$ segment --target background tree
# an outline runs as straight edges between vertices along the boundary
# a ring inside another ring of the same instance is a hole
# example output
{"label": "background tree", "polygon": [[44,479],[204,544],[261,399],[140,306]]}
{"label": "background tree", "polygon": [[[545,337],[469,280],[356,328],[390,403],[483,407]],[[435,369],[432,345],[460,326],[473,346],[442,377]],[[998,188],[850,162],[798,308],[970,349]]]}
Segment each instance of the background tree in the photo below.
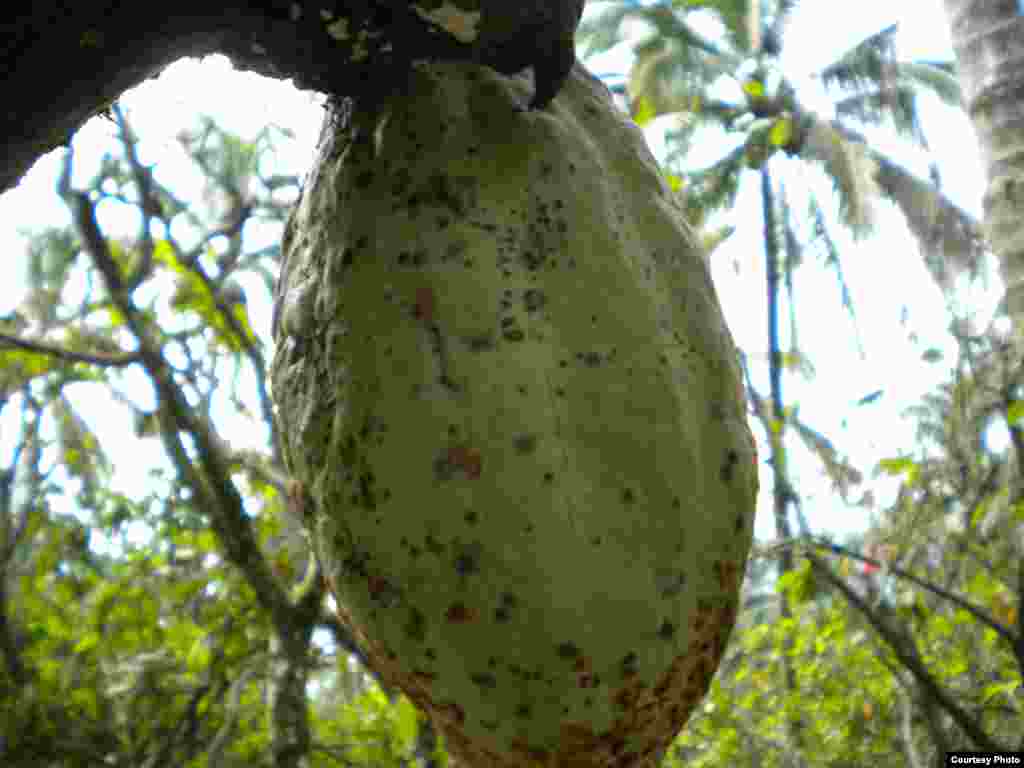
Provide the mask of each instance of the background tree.
{"label": "background tree", "polygon": [[1018,324],[1024,312],[1024,261],[1020,246],[1021,210],[1016,189],[1021,177],[1020,143],[1024,134],[1020,105],[1024,78],[1019,67],[1024,21],[1019,3],[978,2],[974,0],[945,0],[957,62],[957,74],[964,90],[964,105],[972,119],[981,150],[989,184],[984,197],[987,236],[1000,261],[1002,275],[1006,285],[1008,311]]}

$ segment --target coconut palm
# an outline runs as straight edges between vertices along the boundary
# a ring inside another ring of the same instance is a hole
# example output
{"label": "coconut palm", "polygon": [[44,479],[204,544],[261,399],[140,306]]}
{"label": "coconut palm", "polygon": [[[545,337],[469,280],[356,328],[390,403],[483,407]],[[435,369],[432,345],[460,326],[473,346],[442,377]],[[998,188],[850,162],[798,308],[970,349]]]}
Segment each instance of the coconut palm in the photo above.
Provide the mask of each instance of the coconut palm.
{"label": "coconut palm", "polygon": [[964,104],[974,124],[989,184],[984,198],[986,235],[1000,261],[1002,275],[1005,281],[1007,310],[1018,324],[1024,313],[1024,252],[1021,238],[1023,223],[1021,196],[1015,188],[1024,174],[1024,154],[1020,151],[1024,137],[1024,112],[1021,108],[1024,74],[1018,64],[1024,38],[1024,11],[1019,3],[987,3],[976,0],[945,0],[957,63],[957,75],[963,90]]}
{"label": "coconut palm", "polygon": [[[704,221],[711,212],[733,206],[741,183],[753,171],[784,172],[784,164],[767,164],[780,154],[821,167],[831,181],[838,196],[840,220],[859,237],[872,233],[872,202],[878,195],[897,204],[919,244],[932,274],[944,289],[956,272],[976,269],[984,248],[978,222],[943,195],[935,166],[929,180],[917,177],[865,141],[864,128],[888,126],[914,146],[928,149],[917,111],[918,96],[931,92],[947,105],[960,106],[960,92],[951,62],[899,61],[895,47],[895,24],[861,41],[815,74],[833,98],[834,117],[807,108],[781,64],[787,21],[798,4],[793,0],[696,0],[675,6],[620,2],[583,23],[580,39],[594,51],[604,50],[621,41],[625,22],[639,19],[650,25],[651,34],[638,43],[626,90],[631,111],[640,124],[663,115],[677,115],[677,126],[668,134],[674,150],[668,161],[681,161],[700,129],[716,125],[734,139],[733,148],[707,167],[685,173],[688,206],[695,224]],[[813,199],[809,206],[833,257],[838,259],[821,212],[829,207]],[[711,22],[722,31],[713,39],[703,32]],[[720,94],[731,91],[738,97],[724,99]]]}

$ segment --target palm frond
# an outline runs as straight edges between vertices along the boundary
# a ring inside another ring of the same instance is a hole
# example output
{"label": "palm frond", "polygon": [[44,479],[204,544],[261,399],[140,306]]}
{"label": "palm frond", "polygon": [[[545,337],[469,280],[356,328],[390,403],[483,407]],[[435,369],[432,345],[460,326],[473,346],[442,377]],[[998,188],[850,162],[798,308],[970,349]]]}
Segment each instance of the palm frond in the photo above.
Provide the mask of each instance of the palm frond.
{"label": "palm frond", "polygon": [[891,124],[902,136],[909,138],[921,146],[924,142],[923,134],[917,113],[917,96],[922,92],[931,92],[949,106],[960,107],[960,91],[957,79],[938,65],[916,62],[893,62],[884,80],[872,88],[866,80],[849,96],[836,102],[836,115],[841,118],[852,118],[869,125]]}
{"label": "palm frond", "polygon": [[[749,53],[747,24],[748,16],[751,11],[752,0],[684,0],[684,2],[674,2],[675,12],[683,17],[699,14],[715,20],[722,28],[722,38],[730,50],[745,55]],[[761,6],[765,6],[765,0],[758,0]]]}
{"label": "palm frond", "polygon": [[902,136],[922,147],[925,142],[924,133],[918,118],[916,92],[911,86],[895,84],[887,88],[855,94],[836,102],[835,109],[837,117],[842,120],[853,119],[865,125],[890,125]]}
{"label": "palm frond", "polygon": [[601,10],[582,21],[577,30],[577,43],[585,48],[584,56],[606,52],[615,46],[624,41],[622,29],[625,19],[632,14],[632,10],[627,4],[606,4]]}
{"label": "palm frond", "polygon": [[960,87],[952,62],[929,62],[921,60],[906,62],[896,62],[896,76],[902,82],[907,83],[934,94],[946,104],[959,109],[962,105]]}
{"label": "palm frond", "polygon": [[892,69],[896,60],[895,42],[894,37],[899,26],[894,24],[861,41],[820,72],[819,76],[825,88],[838,88],[844,91],[859,91],[876,88],[892,77]]}
{"label": "palm frond", "polygon": [[814,195],[808,197],[808,205],[807,214],[812,226],[812,237],[807,246],[814,245],[818,246],[823,250],[825,264],[834,270],[840,293],[842,306],[846,309],[854,324],[858,347],[861,345],[859,334],[856,330],[857,326],[857,315],[848,283],[845,278],[840,251],[829,232],[824,213],[820,204]]}
{"label": "palm frond", "polygon": [[741,176],[745,168],[745,145],[740,145],[711,166],[686,174],[687,183],[685,197],[688,219],[696,215],[706,216],[715,211],[734,206]]}
{"label": "palm frond", "polygon": [[661,114],[692,109],[693,100],[703,98],[710,85],[731,71],[725,61],[718,57],[709,55],[702,50],[672,41],[652,37],[635,48],[636,58],[630,73],[628,87],[631,98],[635,99],[642,96],[648,99],[656,114]]}
{"label": "palm frond", "polygon": [[714,251],[723,243],[734,234],[736,228],[731,225],[723,225],[714,229],[710,229],[702,228],[698,230],[702,250],[705,260],[709,260]]}
{"label": "palm frond", "polygon": [[832,183],[838,197],[840,218],[852,231],[855,237],[863,237],[871,232],[873,223],[872,204],[879,192],[875,178],[876,162],[862,143],[850,140],[828,122],[810,116],[808,121],[806,138],[801,151],[801,157],[819,162]]}
{"label": "palm frond", "polygon": [[932,184],[917,177],[880,153],[872,152],[877,170],[876,179],[883,194],[898,205],[910,230],[917,240],[925,259],[925,264],[940,287],[947,291],[952,288],[952,279],[963,272],[975,276],[980,272],[986,248],[986,244],[980,222],[954,203]]}

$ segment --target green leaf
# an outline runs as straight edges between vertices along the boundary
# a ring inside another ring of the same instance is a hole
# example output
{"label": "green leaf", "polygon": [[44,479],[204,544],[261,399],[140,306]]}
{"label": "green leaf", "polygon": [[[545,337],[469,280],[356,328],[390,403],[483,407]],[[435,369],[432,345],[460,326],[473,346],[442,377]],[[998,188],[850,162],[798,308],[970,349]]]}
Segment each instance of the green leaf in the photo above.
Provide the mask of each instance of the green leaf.
{"label": "green leaf", "polygon": [[99,645],[100,638],[98,633],[91,631],[87,633],[74,645],[74,653],[85,653],[91,651]]}
{"label": "green leaf", "polygon": [[916,463],[910,458],[903,457],[901,458],[889,458],[881,459],[877,465],[879,469],[892,476],[897,476],[901,474],[912,474],[917,468]]}
{"label": "green leaf", "polygon": [[744,93],[745,93],[753,99],[758,99],[764,96],[765,90],[764,84],[756,80],[751,79],[744,82],[742,88]]}
{"label": "green leaf", "polygon": [[1024,416],[1024,400],[1014,400],[1007,409],[1007,422],[1010,427],[1018,423]]}
{"label": "green leaf", "polygon": [[403,695],[398,699],[396,710],[395,734],[400,744],[404,748],[413,747],[419,730],[418,711],[412,703]]}
{"label": "green leaf", "polygon": [[988,685],[982,689],[982,700],[983,704],[987,704],[993,699],[998,696],[1006,695],[1012,699],[1016,694],[1021,685],[1017,680],[1010,680],[1010,681]]}
{"label": "green leaf", "polygon": [[636,110],[633,116],[634,122],[642,128],[659,115],[651,99],[645,96],[641,96],[637,101]]}
{"label": "green leaf", "polygon": [[199,638],[193,645],[189,651],[186,658],[186,664],[189,671],[196,673],[200,672],[209,666],[211,658],[211,651],[202,638]]}
{"label": "green leaf", "polygon": [[784,147],[790,144],[794,133],[792,121],[789,117],[784,117],[776,120],[769,132],[769,143],[774,146],[779,147]]}

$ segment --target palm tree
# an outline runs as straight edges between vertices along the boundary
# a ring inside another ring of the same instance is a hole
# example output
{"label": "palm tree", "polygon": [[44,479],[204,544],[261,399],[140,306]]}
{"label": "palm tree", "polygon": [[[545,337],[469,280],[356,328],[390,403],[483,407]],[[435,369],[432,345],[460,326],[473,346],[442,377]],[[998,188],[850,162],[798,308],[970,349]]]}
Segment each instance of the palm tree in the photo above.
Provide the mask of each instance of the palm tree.
{"label": "palm tree", "polygon": [[1024,89],[1024,74],[1019,65],[1024,39],[1024,10],[1020,4],[982,2],[978,0],[945,0],[957,63],[957,75],[963,90],[963,101],[975,127],[988,179],[988,186],[984,199],[986,233],[993,250],[998,256],[1006,288],[1006,309],[1018,325],[1024,313],[1024,242],[1021,237],[1024,218],[1020,194],[1016,188],[1024,174],[1024,112],[1021,108]]}
{"label": "palm tree", "polygon": [[[921,246],[929,268],[940,285],[948,289],[952,274],[975,269],[984,250],[979,223],[942,194],[937,171],[933,165],[930,180],[919,178],[868,144],[862,130],[887,125],[914,146],[929,149],[916,109],[919,95],[931,92],[947,105],[959,107],[960,93],[951,62],[898,61],[895,48],[895,24],[861,41],[815,75],[833,97],[834,117],[819,114],[803,104],[781,64],[787,22],[797,4],[794,0],[697,0],[675,10],[665,5],[618,4],[584,23],[580,37],[594,51],[604,50],[621,41],[624,22],[636,19],[650,24],[653,34],[639,42],[627,89],[631,112],[641,124],[661,115],[676,115],[679,123],[669,136],[677,150],[668,160],[680,161],[700,130],[717,125],[733,139],[733,149],[703,169],[685,173],[688,206],[694,223],[702,223],[712,212],[731,207],[747,171],[760,171],[780,154],[822,167],[838,194],[840,220],[860,237],[872,233],[871,200],[877,195],[896,203]],[[710,21],[720,26],[722,33],[715,41],[702,32]],[[825,211],[820,201],[811,200],[812,211]],[[718,94],[730,90],[740,98],[724,98]],[[785,172],[781,163],[772,172]]]}

